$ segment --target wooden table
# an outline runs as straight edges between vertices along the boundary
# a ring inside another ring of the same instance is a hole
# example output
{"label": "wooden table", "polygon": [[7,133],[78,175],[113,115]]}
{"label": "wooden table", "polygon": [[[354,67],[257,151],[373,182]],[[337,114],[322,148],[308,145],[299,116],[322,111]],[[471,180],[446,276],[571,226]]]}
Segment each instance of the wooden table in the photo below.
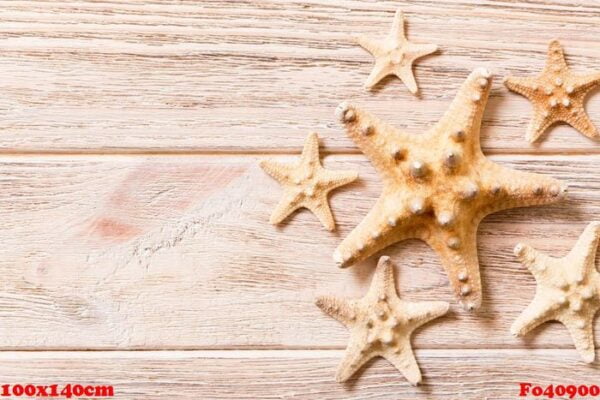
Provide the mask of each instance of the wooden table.
{"label": "wooden table", "polygon": [[[534,296],[535,280],[512,255],[513,245],[522,240],[554,256],[564,256],[588,222],[598,217],[600,205],[600,146],[565,125],[552,129],[540,145],[530,146],[523,137],[532,110],[527,100],[509,92],[500,82],[506,74],[535,74],[543,68],[548,41],[560,37],[572,68],[582,73],[600,69],[600,3],[594,0],[486,1],[470,0],[383,2],[361,0],[257,1],[4,1],[0,8],[0,222],[0,287],[0,384],[112,384],[119,399],[298,398],[515,399],[519,391],[518,381],[546,384],[598,384],[598,367],[582,363],[564,326],[549,323],[523,339],[511,337],[508,327]],[[337,103],[348,99],[403,129],[418,135],[439,119],[468,73],[476,67],[488,67],[496,76],[482,128],[483,152],[500,164],[557,177],[570,185],[570,200],[553,206],[516,209],[488,216],[478,230],[485,305],[479,314],[469,314],[458,307],[436,255],[422,241],[406,241],[385,250],[397,264],[399,293],[407,300],[448,300],[453,306],[448,316],[417,331],[413,341],[425,381],[415,389],[385,360],[372,361],[349,386],[335,383],[334,374],[349,333],[313,305],[317,294],[361,297],[370,283],[375,257],[349,270],[338,270],[330,257],[335,247],[364,216],[380,193],[381,181],[333,116]],[[331,234],[307,211],[298,212],[281,229],[268,225],[268,217],[280,195],[280,187],[256,166],[259,159],[294,160],[308,131],[318,131],[327,168],[359,170],[361,180],[334,193],[331,202],[339,228]],[[423,96],[414,98],[397,79],[388,79],[374,93],[361,89],[373,63],[371,56],[351,41],[355,34],[386,35],[398,5],[408,18],[408,35],[413,41],[439,44],[441,53],[420,60],[415,71]],[[600,93],[594,92],[587,103],[590,116],[600,127]]]}

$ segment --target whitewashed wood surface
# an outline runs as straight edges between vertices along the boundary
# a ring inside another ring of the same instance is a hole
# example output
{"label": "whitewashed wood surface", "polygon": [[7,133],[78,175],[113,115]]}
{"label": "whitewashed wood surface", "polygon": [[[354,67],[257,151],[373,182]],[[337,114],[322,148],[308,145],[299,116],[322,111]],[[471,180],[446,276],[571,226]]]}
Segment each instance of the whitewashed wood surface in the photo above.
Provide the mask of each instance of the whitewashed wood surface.
{"label": "whitewashed wood surface", "polygon": [[0,375],[11,381],[23,381],[62,385],[72,382],[68,377],[77,376],[91,385],[114,385],[115,398],[142,400],[177,399],[189,400],[206,399],[363,399],[391,398],[401,400],[428,399],[479,399],[510,400],[519,399],[519,383],[552,382],[559,381],[566,385],[575,385],[584,382],[597,382],[598,369],[589,366],[576,374],[573,369],[556,369],[556,360],[574,365],[581,363],[575,350],[547,350],[416,350],[416,357],[420,363],[429,366],[423,370],[423,384],[416,388],[400,377],[395,369],[383,359],[376,359],[366,365],[361,378],[341,385],[326,377],[336,366],[343,352],[339,350],[296,350],[204,351],[136,352],[72,352],[16,353],[0,354]]}
{"label": "whitewashed wood surface", "polygon": [[[589,221],[600,218],[600,145],[562,125],[551,130],[541,145],[530,146],[523,137],[531,110],[528,101],[505,90],[500,80],[508,74],[535,74],[543,67],[548,40],[560,37],[572,68],[582,73],[600,69],[600,3],[593,1],[328,1],[203,1],[9,1],[0,5],[0,242],[0,383],[113,383],[119,399],[279,398],[512,399],[518,394],[518,382],[594,384],[598,366],[582,364],[563,325],[547,324],[524,339],[511,337],[508,327],[534,295],[535,280],[512,256],[513,245],[522,240],[552,255],[564,256]],[[409,300],[443,299],[452,303],[452,313],[416,332],[413,342],[425,378],[423,387],[414,389],[384,360],[373,361],[350,386],[334,383],[335,368],[348,337],[347,330],[313,306],[315,295],[362,296],[369,284],[375,257],[349,270],[338,270],[331,258],[333,250],[375,203],[381,186],[377,175],[332,117],[337,103],[349,99],[409,132],[420,133],[438,120],[468,72],[482,65],[497,75],[481,133],[484,151],[501,164],[558,178],[571,186],[569,200],[550,206],[511,210],[486,217],[480,228],[478,241],[484,291],[484,307],[479,314],[469,314],[457,306],[437,257],[424,243],[409,240],[386,249],[397,265],[399,294]],[[359,170],[361,180],[334,193],[330,199],[339,229],[327,233],[309,211],[298,212],[281,228],[270,226],[267,219],[281,192],[277,184],[258,168],[257,161],[266,157],[292,162],[309,131],[320,132],[326,167]],[[361,89],[372,65],[372,57],[350,41],[357,34],[386,35],[396,6],[405,10],[411,40],[438,44],[442,52],[419,61],[415,72],[423,95],[417,100],[397,79],[389,79],[373,93]],[[587,109],[593,120],[600,126],[600,91],[591,94]]]}

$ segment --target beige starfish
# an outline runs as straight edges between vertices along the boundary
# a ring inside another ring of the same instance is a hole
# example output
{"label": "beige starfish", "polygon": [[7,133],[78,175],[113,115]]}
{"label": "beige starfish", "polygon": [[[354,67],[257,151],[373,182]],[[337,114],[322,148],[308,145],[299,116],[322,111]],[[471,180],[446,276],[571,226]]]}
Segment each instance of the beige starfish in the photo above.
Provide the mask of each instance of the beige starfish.
{"label": "beige starfish", "polygon": [[533,274],[537,283],[535,298],[514,323],[511,328],[511,332],[515,335],[523,335],[544,322],[555,320],[565,325],[570,333],[576,348],[585,362],[590,363],[594,361],[595,356],[594,345],[593,322],[595,314],[600,308],[600,275],[595,266],[595,257],[600,235],[600,222],[592,222],[587,227],[573,248],[567,256],[559,259],[547,256],[526,245],[520,243],[516,246],[514,251],[518,258]]}
{"label": "beige starfish", "polygon": [[365,218],[338,247],[333,257],[343,268],[365,259],[388,246],[408,238],[418,238],[428,243],[438,254],[456,294],[465,308],[472,310],[481,305],[481,287],[476,242],[477,225],[488,214],[509,208],[551,203],[561,199],[566,190],[557,180],[536,174],[520,172],[503,167],[488,160],[481,151],[479,134],[482,117],[491,86],[491,75],[486,69],[476,69],[465,81],[446,113],[438,123],[422,135],[412,135],[402,132],[367,113],[342,102],[335,113],[346,125],[348,134],[371,162],[382,178],[384,186],[381,196]]}
{"label": "beige starfish", "polygon": [[372,54],[375,58],[375,65],[364,86],[369,89],[372,88],[385,77],[393,74],[402,80],[409,90],[415,95],[418,91],[418,87],[413,74],[412,65],[417,59],[435,52],[438,48],[437,45],[429,44],[416,44],[407,40],[404,30],[404,19],[402,11],[398,9],[395,14],[391,31],[385,39],[381,40],[377,40],[362,36],[356,39],[357,43]]}
{"label": "beige starfish", "polygon": [[379,356],[387,358],[414,386],[421,381],[421,374],[411,347],[410,338],[414,330],[430,321],[447,313],[450,305],[446,302],[407,302],[399,299],[396,292],[393,267],[388,256],[383,256],[379,260],[370,288],[366,296],[357,300],[346,300],[328,296],[318,298],[316,304],[323,311],[343,324],[352,332],[344,357],[337,370],[336,379],[339,382],[347,381],[362,365],[372,358]]}
{"label": "beige starfish", "polygon": [[540,75],[536,77],[506,77],[505,84],[509,89],[526,97],[532,102],[534,109],[534,116],[527,129],[526,137],[530,142],[534,142],[552,125],[558,122],[565,122],[590,138],[596,139],[600,138],[600,134],[588,116],[585,111],[584,102],[587,95],[593,88],[600,85],[600,73],[596,73],[584,75],[577,75],[571,72],[567,66],[561,45],[558,40],[552,40],[549,45],[547,62],[545,67]]}
{"label": "beige starfish", "polygon": [[315,214],[326,229],[332,231],[335,227],[335,222],[328,203],[328,195],[330,191],[356,180],[358,176],[357,172],[325,170],[322,166],[319,159],[319,150],[318,137],[316,133],[310,133],[307,137],[299,163],[295,165],[282,164],[271,160],[264,160],[259,163],[262,169],[280,183],[284,188],[284,195],[270,217],[270,223],[278,224],[296,210],[302,207],[307,208]]}

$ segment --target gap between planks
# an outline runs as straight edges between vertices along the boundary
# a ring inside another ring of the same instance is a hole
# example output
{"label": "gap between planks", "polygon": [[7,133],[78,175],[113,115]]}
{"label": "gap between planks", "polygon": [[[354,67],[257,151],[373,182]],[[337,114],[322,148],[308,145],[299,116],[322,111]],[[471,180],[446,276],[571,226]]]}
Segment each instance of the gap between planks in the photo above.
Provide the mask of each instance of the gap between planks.
{"label": "gap between planks", "polygon": [[[258,148],[237,150],[233,149],[223,150],[193,150],[179,149],[168,150],[124,149],[98,150],[94,149],[60,150],[22,150],[0,149],[0,157],[41,157],[52,156],[75,157],[98,156],[219,156],[245,156],[268,155],[299,155],[303,149],[300,145],[297,149],[264,149]],[[547,149],[516,149],[512,148],[502,149],[491,149],[484,151],[484,155],[526,155],[537,156],[560,155],[568,156],[573,155],[600,155],[600,146],[599,148],[559,149],[561,148]],[[359,155],[364,154],[358,149],[349,149],[345,148],[329,149],[321,147],[320,152],[321,156],[334,155]]]}
{"label": "gap between planks", "polygon": [[[155,353],[175,353],[179,352],[190,353],[202,353],[221,352],[225,353],[240,352],[272,353],[291,352],[328,352],[335,353],[344,351],[347,346],[296,346],[288,345],[282,346],[260,345],[220,346],[166,347],[154,348],[142,347],[120,348],[51,347],[39,348],[33,347],[29,348],[4,350],[0,348],[0,362],[3,354],[20,353],[99,353],[117,354],[122,353],[142,353],[146,352]],[[481,347],[473,347],[451,346],[447,344],[431,345],[427,347],[419,347],[413,346],[413,351],[424,351],[463,352],[476,352],[489,351],[495,353],[501,351],[519,351],[526,352],[539,350],[544,351],[576,351],[571,343],[546,346],[537,344],[533,347],[529,347],[525,344],[516,346],[512,345],[508,348],[504,344],[488,345]]]}
{"label": "gap between planks", "polygon": [[[48,359],[61,358],[66,356],[70,359],[102,359],[125,358],[133,359],[142,358],[167,359],[216,358],[239,358],[250,359],[283,358],[299,359],[312,358],[341,358],[344,350],[296,350],[281,350],[144,350],[92,351],[88,350],[66,351],[49,350],[0,351],[0,361],[37,358],[42,359]],[[446,357],[450,356],[455,358],[474,357],[484,358],[491,356],[542,356],[551,354],[555,356],[567,356],[576,354],[576,349],[541,349],[415,349],[415,352],[422,356],[433,357]]]}

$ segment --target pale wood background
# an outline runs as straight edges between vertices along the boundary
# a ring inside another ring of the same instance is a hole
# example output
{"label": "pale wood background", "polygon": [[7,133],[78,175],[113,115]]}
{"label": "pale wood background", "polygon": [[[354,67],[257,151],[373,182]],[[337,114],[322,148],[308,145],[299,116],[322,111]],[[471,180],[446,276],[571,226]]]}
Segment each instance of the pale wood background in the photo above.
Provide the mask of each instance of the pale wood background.
{"label": "pale wood background", "polygon": [[[541,145],[531,146],[523,139],[531,108],[525,98],[509,93],[500,83],[504,75],[535,73],[543,66],[548,40],[560,37],[573,70],[586,72],[600,69],[600,3],[593,1],[345,1],[104,1],[9,1],[0,6],[0,221],[0,273],[0,383],[113,383],[119,399],[275,398],[512,399],[518,394],[518,382],[596,384],[599,366],[581,363],[563,326],[549,323],[523,340],[511,337],[508,327],[533,296],[535,280],[512,256],[513,245],[523,240],[555,256],[565,255],[588,222],[598,217],[600,204],[600,146],[564,125],[551,130]],[[365,215],[379,194],[380,180],[332,116],[335,105],[349,99],[409,132],[419,133],[438,120],[468,72],[481,65],[492,70],[496,77],[482,132],[484,151],[500,164],[553,176],[570,184],[570,200],[553,206],[506,211],[485,218],[480,228],[479,247],[485,293],[483,310],[474,316],[458,308],[435,254],[420,241],[403,242],[386,250],[397,264],[400,295],[409,300],[441,299],[452,302],[450,315],[418,331],[413,340],[425,383],[414,389],[385,360],[374,361],[349,386],[334,383],[334,371],[349,334],[312,304],[315,295],[331,293],[358,297],[368,288],[375,258],[349,270],[337,270],[330,256],[336,246]],[[359,170],[360,181],[336,192],[330,200],[339,225],[336,233],[325,232],[311,213],[301,211],[280,229],[267,223],[281,189],[256,166],[263,156],[293,161],[309,130],[321,134],[326,167]],[[416,100],[398,80],[389,79],[373,93],[361,89],[372,64],[371,56],[350,42],[353,34],[385,35],[397,5],[406,12],[410,39],[439,44],[442,52],[422,60],[415,71],[423,96]],[[600,125],[600,92],[592,93],[587,112]]]}

